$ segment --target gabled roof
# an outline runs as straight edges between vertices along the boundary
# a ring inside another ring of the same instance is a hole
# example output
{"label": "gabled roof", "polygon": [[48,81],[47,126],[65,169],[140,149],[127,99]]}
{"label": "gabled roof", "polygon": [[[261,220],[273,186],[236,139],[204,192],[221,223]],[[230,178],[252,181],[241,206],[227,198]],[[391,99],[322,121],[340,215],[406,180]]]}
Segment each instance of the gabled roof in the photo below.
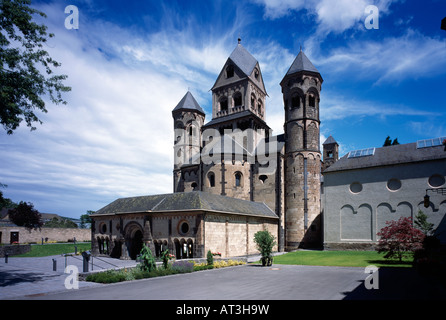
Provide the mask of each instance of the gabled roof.
{"label": "gabled roof", "polygon": [[308,71],[312,72],[319,73],[319,72],[314,66],[312,63],[304,53],[302,50],[301,50],[293,62],[291,66],[286,74],[287,75],[293,74],[302,71]]}
{"label": "gabled roof", "polygon": [[324,173],[373,167],[395,165],[399,164],[419,162],[423,161],[446,160],[446,153],[443,146],[438,146],[426,148],[417,148],[417,143],[410,143],[405,144],[375,148],[374,154],[370,156],[352,158],[348,158],[348,154],[345,155],[325,170]]}
{"label": "gabled roof", "polygon": [[183,192],[167,194],[134,197],[118,199],[97,211],[91,217],[103,215],[133,213],[155,213],[178,212],[192,210],[199,210],[211,212],[220,212],[243,215],[258,216],[277,219],[278,217],[266,204],[262,203],[244,200],[197,191],[191,192]]}
{"label": "gabled roof", "polygon": [[325,141],[323,144],[324,145],[333,144],[337,144],[336,140],[330,135]]}
{"label": "gabled roof", "polygon": [[239,67],[242,72],[247,76],[250,76],[258,62],[243,46],[239,43],[235,49],[233,51],[229,57],[237,67]]}
{"label": "gabled roof", "polygon": [[[258,62],[239,42],[237,46],[230,55],[224,65],[211,90],[221,86],[225,86],[243,80],[250,79],[263,93],[267,95],[267,94],[261,73],[260,67]],[[230,78],[225,78],[225,69],[230,65],[234,65],[235,76]],[[259,72],[259,78],[255,77],[254,71],[257,68]]]}
{"label": "gabled roof", "polygon": [[190,92],[189,90],[173,110],[172,112],[178,111],[181,110],[190,110],[197,111],[205,115],[204,111],[203,110]]}

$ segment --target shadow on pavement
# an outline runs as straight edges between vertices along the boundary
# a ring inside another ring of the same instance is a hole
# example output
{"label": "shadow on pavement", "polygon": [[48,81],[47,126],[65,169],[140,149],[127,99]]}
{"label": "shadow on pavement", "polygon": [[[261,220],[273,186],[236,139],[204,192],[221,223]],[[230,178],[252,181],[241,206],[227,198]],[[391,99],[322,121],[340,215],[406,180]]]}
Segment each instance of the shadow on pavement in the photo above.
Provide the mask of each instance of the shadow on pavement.
{"label": "shadow on pavement", "polygon": [[411,268],[384,267],[378,269],[378,283],[378,289],[367,289],[365,285],[365,281],[358,281],[358,285],[352,292],[344,292],[345,296],[344,300],[431,300],[446,300],[446,288],[435,278],[428,275],[420,275],[415,269]]}
{"label": "shadow on pavement", "polygon": [[0,287],[6,287],[22,283],[32,283],[49,279],[59,275],[55,275],[55,276],[43,274],[39,272],[27,272],[25,273],[21,270],[10,270],[7,272],[0,271]]}

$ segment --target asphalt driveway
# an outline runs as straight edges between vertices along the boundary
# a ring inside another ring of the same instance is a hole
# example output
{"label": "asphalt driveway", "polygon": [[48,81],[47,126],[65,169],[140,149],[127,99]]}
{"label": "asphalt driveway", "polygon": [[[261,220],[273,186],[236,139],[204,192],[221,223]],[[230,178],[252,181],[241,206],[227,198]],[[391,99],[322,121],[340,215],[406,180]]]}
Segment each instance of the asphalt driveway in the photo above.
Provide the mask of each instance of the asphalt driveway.
{"label": "asphalt driveway", "polygon": [[[367,289],[363,282],[370,274],[365,273],[365,268],[276,265],[269,267],[262,267],[255,265],[248,265],[218,269],[112,284],[99,284],[81,281],[78,289],[66,289],[64,283],[68,275],[61,271],[55,272],[50,271],[39,272],[30,268],[23,270],[24,260],[7,264],[0,263],[0,299],[86,300],[357,300],[446,299],[446,289],[428,277],[421,277],[411,268],[380,268],[377,273],[378,289]],[[44,263],[48,268],[48,260]],[[130,261],[120,263],[135,263]],[[17,266],[18,262],[22,267]]]}

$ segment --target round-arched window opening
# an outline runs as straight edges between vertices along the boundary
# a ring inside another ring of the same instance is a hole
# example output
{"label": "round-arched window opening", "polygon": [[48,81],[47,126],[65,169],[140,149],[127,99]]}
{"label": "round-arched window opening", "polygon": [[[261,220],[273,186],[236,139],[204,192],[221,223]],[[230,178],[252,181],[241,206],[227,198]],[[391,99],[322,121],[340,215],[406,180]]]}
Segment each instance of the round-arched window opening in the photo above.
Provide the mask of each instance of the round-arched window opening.
{"label": "round-arched window opening", "polygon": [[181,222],[180,223],[179,227],[179,231],[182,235],[186,235],[189,232],[190,228],[188,223],[185,221]]}
{"label": "round-arched window opening", "polygon": [[107,231],[107,227],[106,223],[103,223],[101,224],[99,229],[102,234],[106,233]]}
{"label": "round-arched window opening", "polygon": [[238,187],[242,186],[242,174],[240,172],[236,172],[235,175],[235,186]]}
{"label": "round-arched window opening", "polygon": [[428,178],[428,183],[430,187],[435,188],[440,187],[444,185],[446,181],[445,182],[445,177],[439,174],[435,174]]}
{"label": "round-arched window opening", "polygon": [[269,178],[265,175],[261,175],[260,174],[259,179],[262,183],[266,183],[264,182]]}
{"label": "round-arched window opening", "polygon": [[356,194],[361,192],[363,188],[361,183],[357,182],[353,182],[350,186],[349,188],[352,193]]}
{"label": "round-arched window opening", "polygon": [[388,180],[387,184],[387,188],[391,191],[397,191],[401,188],[402,184],[400,180],[395,178],[391,178],[393,179]]}

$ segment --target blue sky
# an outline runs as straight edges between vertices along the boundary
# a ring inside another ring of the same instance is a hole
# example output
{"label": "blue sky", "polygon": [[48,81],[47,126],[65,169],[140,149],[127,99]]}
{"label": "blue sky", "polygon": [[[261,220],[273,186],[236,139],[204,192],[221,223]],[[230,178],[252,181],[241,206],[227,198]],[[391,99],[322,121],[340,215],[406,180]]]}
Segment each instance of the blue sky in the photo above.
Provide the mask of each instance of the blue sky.
{"label": "blue sky", "polygon": [[[46,13],[48,18],[42,20],[55,35],[45,49],[63,66],[56,71],[68,75],[67,83],[73,90],[65,96],[68,106],[47,105],[48,114],[39,114],[44,123],[32,132],[23,124],[12,136],[0,131],[0,182],[7,185],[2,193],[13,200],[32,202],[38,211],[77,218],[88,210],[97,210],[119,197],[172,192],[173,144],[173,125],[171,111],[189,89],[207,114],[206,121],[211,120],[211,88],[225,62],[241,37],[243,46],[259,61],[268,94],[266,105],[266,120],[276,135],[283,132],[283,103],[279,84],[301,48],[324,77],[320,105],[321,123],[321,141],[331,135],[340,143],[341,155],[355,149],[381,146],[388,135],[404,143],[446,135],[446,31],[440,29],[441,19],[446,16],[446,2],[442,0],[421,1],[373,0],[322,0],[180,1],[143,1],[72,0],[68,1],[34,1],[33,6]],[[66,29],[64,8],[74,4],[79,10],[79,29]],[[368,14],[364,11],[369,4],[379,8],[379,29],[366,29],[364,23]]]}

